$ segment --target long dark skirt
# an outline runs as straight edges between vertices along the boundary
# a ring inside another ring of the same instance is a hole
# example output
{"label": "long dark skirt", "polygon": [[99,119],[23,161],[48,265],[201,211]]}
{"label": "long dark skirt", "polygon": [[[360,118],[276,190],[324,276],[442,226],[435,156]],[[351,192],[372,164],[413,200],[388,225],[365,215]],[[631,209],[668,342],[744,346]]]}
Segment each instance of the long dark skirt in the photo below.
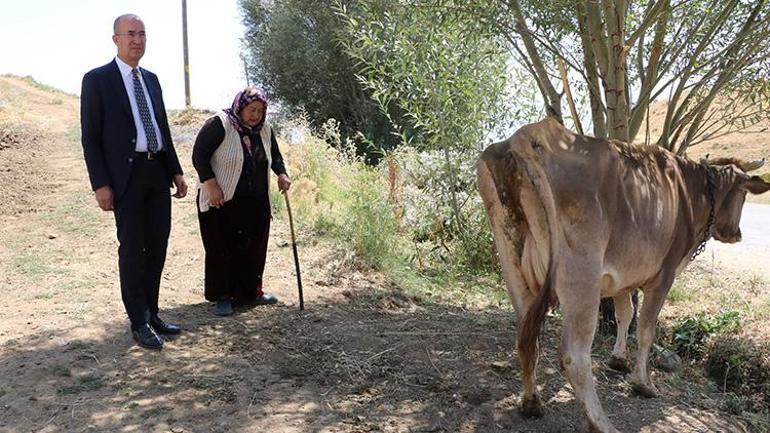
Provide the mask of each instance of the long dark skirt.
{"label": "long dark skirt", "polygon": [[198,211],[200,230],[205,252],[205,298],[209,301],[228,299],[247,302],[262,295],[262,277],[265,265],[271,217],[268,199],[261,200],[249,197],[235,197],[219,209],[211,208],[205,212]]}

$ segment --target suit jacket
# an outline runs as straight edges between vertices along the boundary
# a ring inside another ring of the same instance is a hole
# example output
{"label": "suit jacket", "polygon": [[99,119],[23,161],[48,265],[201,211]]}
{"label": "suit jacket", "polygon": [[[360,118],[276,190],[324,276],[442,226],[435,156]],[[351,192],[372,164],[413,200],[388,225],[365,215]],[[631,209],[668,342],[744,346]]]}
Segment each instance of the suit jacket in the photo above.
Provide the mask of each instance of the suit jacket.
{"label": "suit jacket", "polygon": [[[106,185],[111,186],[115,199],[120,198],[125,191],[133,165],[137,133],[131,110],[128,96],[117,63],[114,61],[90,71],[83,77],[81,93],[81,125],[83,150],[92,188],[95,190]],[[163,101],[161,87],[156,75],[146,69],[140,68],[151,100],[155,117],[161,133],[166,157],[162,159],[171,185],[174,175],[183,173],[173,144]]]}

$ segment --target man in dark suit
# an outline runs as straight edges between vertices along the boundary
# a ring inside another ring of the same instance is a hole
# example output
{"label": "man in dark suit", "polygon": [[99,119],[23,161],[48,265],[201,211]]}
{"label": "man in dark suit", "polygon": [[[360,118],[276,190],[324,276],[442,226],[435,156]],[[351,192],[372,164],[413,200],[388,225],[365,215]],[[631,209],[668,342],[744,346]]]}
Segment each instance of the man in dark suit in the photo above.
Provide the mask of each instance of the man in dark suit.
{"label": "man in dark suit", "polygon": [[110,63],[90,71],[83,78],[81,96],[81,122],[84,156],[97,203],[103,211],[114,211],[119,242],[118,257],[122,300],[131,323],[132,336],[140,346],[152,349],[162,349],[163,341],[158,334],[176,334],[180,332],[179,326],[166,323],[158,316],[158,298],[161,275],[164,265],[171,222],[170,185],[176,185],[175,198],[183,198],[188,191],[172,141],[158,77],[137,65],[145,52],[146,36],[144,24],[137,15],[127,14],[115,19],[113,40],[117,48],[117,56]]}

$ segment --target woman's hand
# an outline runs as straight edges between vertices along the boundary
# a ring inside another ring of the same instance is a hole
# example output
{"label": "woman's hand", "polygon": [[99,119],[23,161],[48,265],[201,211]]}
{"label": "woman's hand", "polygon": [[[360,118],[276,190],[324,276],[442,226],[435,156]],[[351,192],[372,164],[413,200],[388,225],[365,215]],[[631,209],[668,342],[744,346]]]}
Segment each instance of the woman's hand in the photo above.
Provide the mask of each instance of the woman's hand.
{"label": "woman's hand", "polygon": [[291,184],[291,180],[286,174],[282,174],[278,176],[278,187],[281,192],[284,192],[288,190]]}
{"label": "woman's hand", "polygon": [[224,196],[222,191],[215,178],[211,178],[203,182],[203,186],[208,197],[208,202],[209,206],[216,208],[222,207],[224,203]]}

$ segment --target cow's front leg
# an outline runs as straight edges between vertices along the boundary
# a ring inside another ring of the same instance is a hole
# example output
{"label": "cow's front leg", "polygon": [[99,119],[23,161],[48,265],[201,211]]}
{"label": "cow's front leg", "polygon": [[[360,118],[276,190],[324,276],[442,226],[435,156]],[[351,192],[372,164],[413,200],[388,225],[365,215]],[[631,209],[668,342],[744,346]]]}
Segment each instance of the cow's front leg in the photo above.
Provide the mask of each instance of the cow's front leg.
{"label": "cow's front leg", "polygon": [[638,344],[636,365],[631,379],[631,383],[634,391],[642,396],[650,398],[658,396],[658,392],[655,386],[651,382],[647,368],[650,350],[655,337],[656,324],[659,313],[664,303],[667,292],[672,282],[673,278],[666,279],[662,284],[647,287],[643,289],[644,293],[644,299],[639,317],[639,321],[637,331],[637,340]]}
{"label": "cow's front leg", "polygon": [[630,292],[618,295],[613,298],[617,329],[616,341],[612,353],[608,362],[608,366],[613,369],[625,373],[631,373],[631,368],[627,359],[627,343],[628,329],[633,316],[632,295]]}

